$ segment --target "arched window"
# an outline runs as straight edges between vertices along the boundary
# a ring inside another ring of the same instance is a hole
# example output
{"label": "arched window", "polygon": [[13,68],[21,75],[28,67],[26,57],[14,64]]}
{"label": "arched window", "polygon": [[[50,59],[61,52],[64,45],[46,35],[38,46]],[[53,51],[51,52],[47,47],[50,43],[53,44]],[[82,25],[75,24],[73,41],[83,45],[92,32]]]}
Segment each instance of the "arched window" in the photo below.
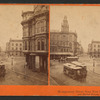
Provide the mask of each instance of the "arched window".
{"label": "arched window", "polygon": [[40,21],[38,21],[36,25],[37,28],[40,27]]}
{"label": "arched window", "polygon": [[37,45],[39,46],[37,46],[38,48],[36,49],[40,50],[40,42],[39,40]]}
{"label": "arched window", "polygon": [[36,33],[39,33],[40,31],[40,21],[36,23]]}
{"label": "arched window", "polygon": [[45,45],[44,47],[44,41],[42,39],[41,45],[41,49],[44,50]]}
{"label": "arched window", "polygon": [[72,43],[69,43],[69,46],[72,47]]}
{"label": "arched window", "polygon": [[45,32],[46,30],[46,21],[44,20],[40,21],[39,20],[36,24],[36,33]]}
{"label": "arched window", "polygon": [[45,32],[46,30],[46,22],[47,21],[43,20],[41,22],[41,32]]}

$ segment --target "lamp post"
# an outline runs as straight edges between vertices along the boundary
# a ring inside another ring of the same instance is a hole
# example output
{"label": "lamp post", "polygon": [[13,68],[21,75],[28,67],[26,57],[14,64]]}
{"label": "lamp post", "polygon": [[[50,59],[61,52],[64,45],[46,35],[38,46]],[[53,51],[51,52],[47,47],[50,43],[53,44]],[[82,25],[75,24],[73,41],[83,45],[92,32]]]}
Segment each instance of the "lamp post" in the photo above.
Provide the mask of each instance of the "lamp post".
{"label": "lamp post", "polygon": [[93,71],[94,73],[95,65],[95,59],[93,59]]}
{"label": "lamp post", "polygon": [[13,55],[11,58],[11,64],[13,67]]}

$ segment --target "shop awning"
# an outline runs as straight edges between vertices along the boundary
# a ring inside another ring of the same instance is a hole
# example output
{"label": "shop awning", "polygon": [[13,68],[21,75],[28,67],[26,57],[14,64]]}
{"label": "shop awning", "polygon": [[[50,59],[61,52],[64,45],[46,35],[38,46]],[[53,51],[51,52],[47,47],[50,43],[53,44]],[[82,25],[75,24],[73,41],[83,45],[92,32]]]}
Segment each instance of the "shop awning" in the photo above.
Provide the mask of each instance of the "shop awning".
{"label": "shop awning", "polygon": [[67,52],[54,52],[50,53],[50,55],[73,55],[73,53]]}

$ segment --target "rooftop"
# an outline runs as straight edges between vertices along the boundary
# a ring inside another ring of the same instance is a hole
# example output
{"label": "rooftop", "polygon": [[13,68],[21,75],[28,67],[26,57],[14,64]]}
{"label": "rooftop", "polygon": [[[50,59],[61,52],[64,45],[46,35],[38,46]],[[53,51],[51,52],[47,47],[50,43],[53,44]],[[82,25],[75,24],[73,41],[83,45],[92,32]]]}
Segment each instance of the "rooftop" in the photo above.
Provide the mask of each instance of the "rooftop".
{"label": "rooftop", "polygon": [[22,42],[24,40],[18,39],[11,39],[8,41],[13,42]]}
{"label": "rooftop", "polygon": [[92,43],[100,43],[100,41],[92,41]]}
{"label": "rooftop", "polygon": [[81,69],[81,67],[75,67],[77,66],[69,63],[67,63],[63,65],[67,67],[67,68],[74,69]]}

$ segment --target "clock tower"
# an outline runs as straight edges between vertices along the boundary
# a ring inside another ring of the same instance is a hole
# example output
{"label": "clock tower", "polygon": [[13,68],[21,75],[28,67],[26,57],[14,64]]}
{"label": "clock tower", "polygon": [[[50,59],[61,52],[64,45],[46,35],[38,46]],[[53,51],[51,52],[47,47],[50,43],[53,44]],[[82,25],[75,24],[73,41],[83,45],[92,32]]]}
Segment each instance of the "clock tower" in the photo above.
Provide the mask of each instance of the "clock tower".
{"label": "clock tower", "polygon": [[69,31],[69,26],[68,21],[66,16],[64,16],[63,22],[61,26],[61,32],[68,33]]}

